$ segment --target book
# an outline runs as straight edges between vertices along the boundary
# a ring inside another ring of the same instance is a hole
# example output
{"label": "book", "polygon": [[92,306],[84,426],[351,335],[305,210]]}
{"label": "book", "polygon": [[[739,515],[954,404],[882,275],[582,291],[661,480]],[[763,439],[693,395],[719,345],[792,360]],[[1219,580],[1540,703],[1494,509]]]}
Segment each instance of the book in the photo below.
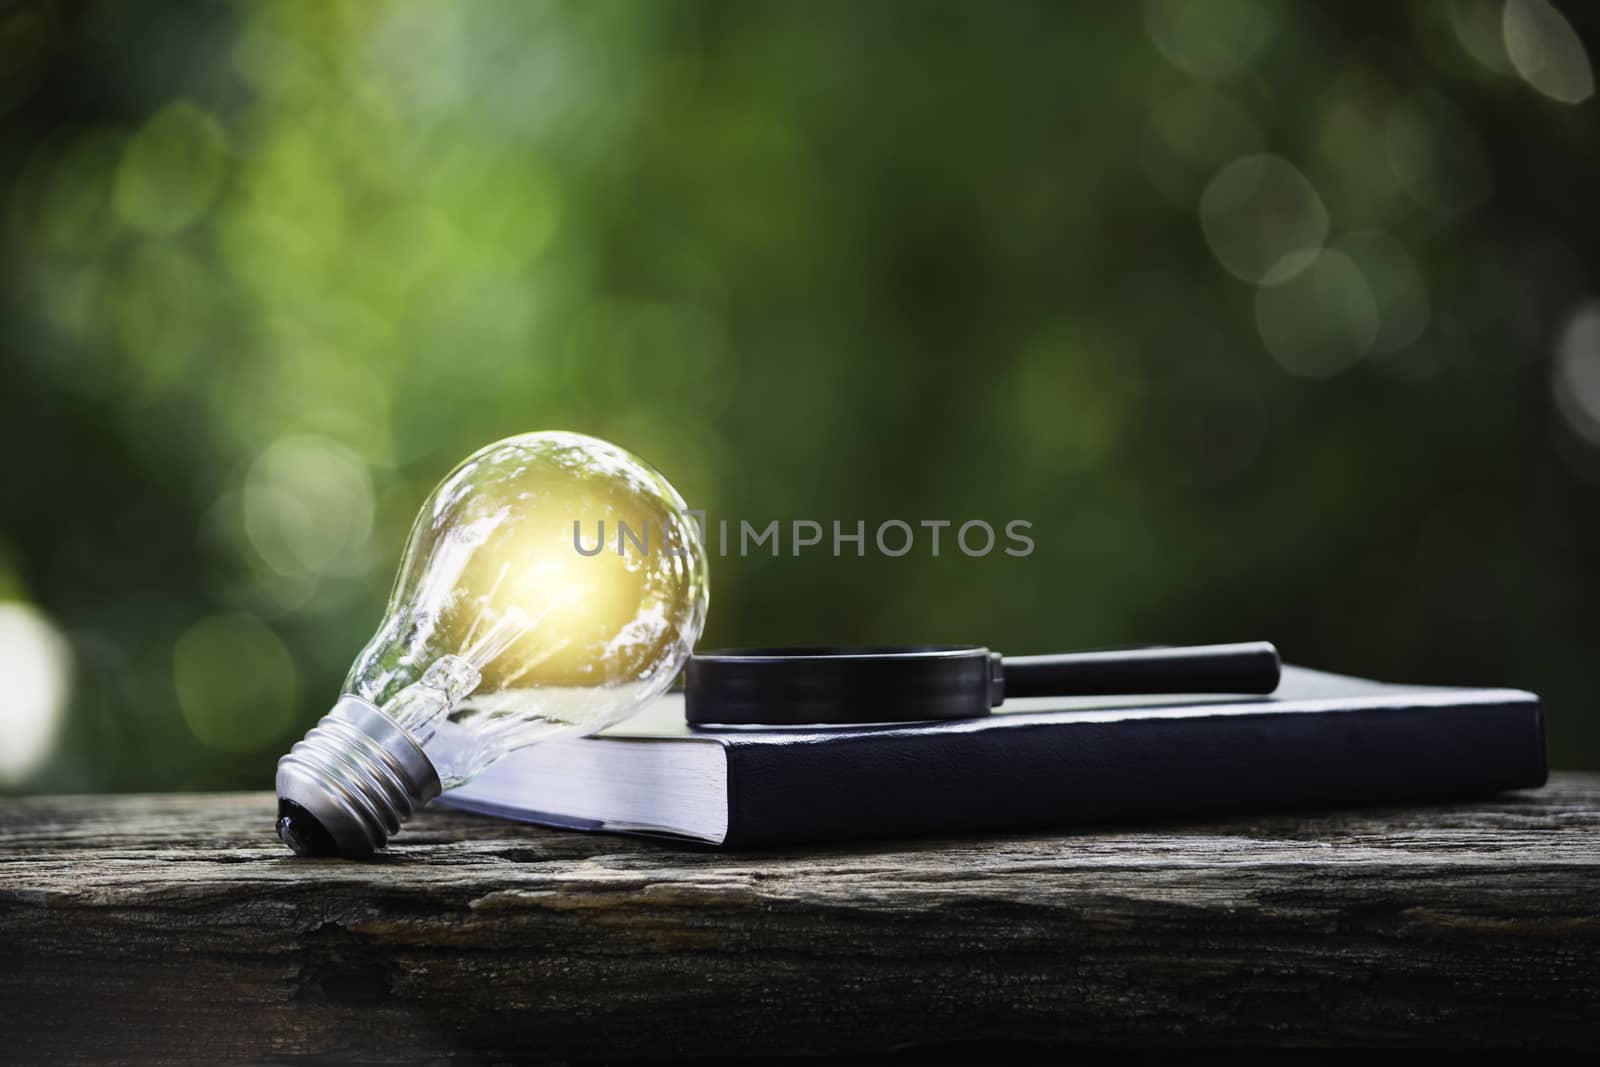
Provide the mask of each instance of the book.
{"label": "book", "polygon": [[632,718],[593,736],[552,740],[515,752],[437,804],[556,827],[665,835],[733,848],[910,836],[1012,831],[1136,819],[1184,819],[1203,815],[1448,800],[1542,785],[1547,776],[1542,708],[1536,695],[1518,690],[1395,685],[1286,666],[1279,689],[1269,697],[1026,698],[1007,701],[984,719],[876,726],[702,730],[686,725],[682,694],[667,694]]}

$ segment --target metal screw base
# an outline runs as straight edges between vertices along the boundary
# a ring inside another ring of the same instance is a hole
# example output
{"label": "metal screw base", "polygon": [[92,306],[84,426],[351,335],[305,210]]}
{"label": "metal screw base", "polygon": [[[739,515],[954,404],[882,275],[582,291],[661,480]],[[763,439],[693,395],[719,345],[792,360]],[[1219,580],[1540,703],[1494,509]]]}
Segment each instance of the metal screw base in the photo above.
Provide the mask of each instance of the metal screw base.
{"label": "metal screw base", "polygon": [[347,695],[278,763],[276,781],[279,803],[278,836],[299,855],[365,856],[383,847],[415,810],[441,794],[441,784],[434,767],[410,736],[369,701]]}

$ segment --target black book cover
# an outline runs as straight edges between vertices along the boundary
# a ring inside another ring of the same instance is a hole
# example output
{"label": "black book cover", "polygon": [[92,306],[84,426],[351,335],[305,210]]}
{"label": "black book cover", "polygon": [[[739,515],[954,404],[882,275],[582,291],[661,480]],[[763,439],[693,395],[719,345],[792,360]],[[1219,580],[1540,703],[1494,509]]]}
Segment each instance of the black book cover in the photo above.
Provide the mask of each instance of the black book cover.
{"label": "black book cover", "polygon": [[[673,696],[596,738],[547,743],[514,754],[482,779],[446,796],[445,804],[544,823],[597,829],[674,830],[670,817],[651,827],[652,789],[660,790],[660,808],[685,790],[726,790],[726,828],[719,843],[733,847],[1016,830],[1137,819],[1181,819],[1212,814],[1444,800],[1541,785],[1547,776],[1542,709],[1535,695],[1517,690],[1398,686],[1286,667],[1283,684],[1273,697],[1035,699],[1015,701],[984,719],[884,727],[703,731],[683,725],[681,697]],[[538,805],[522,801],[519,789],[571,766],[574,754],[591,757],[600,790],[623,790],[624,783],[603,781],[615,744],[716,745],[726,755],[725,783],[684,776],[628,782],[639,816],[609,819],[584,810],[597,794],[546,788]]]}

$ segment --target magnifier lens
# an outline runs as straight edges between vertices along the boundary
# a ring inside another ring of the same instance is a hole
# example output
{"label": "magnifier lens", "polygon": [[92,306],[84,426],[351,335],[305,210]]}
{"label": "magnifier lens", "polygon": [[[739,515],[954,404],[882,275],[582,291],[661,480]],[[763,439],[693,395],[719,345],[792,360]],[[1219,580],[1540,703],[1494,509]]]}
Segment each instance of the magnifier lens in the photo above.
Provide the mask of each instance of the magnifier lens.
{"label": "magnifier lens", "polygon": [[693,724],[760,724],[764,725],[859,724],[963,719],[983,716],[998,700],[998,656],[979,646],[917,646],[766,648],[719,650],[694,655],[687,668],[687,720]]}

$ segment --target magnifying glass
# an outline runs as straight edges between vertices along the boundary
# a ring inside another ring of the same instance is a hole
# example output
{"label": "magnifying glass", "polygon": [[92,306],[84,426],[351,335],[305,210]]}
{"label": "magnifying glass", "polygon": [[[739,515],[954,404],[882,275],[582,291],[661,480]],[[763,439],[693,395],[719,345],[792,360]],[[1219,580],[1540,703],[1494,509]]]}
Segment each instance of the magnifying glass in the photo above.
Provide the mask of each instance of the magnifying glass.
{"label": "magnifying glass", "polygon": [[898,723],[979,718],[1013,697],[1215,693],[1264,695],[1273,692],[1279,683],[1280,663],[1276,648],[1268,641],[1198,646],[1121,648],[1046,655],[1008,657],[979,646],[918,646],[725,649],[693,654],[686,670],[686,717],[691,724],[783,726]]}

